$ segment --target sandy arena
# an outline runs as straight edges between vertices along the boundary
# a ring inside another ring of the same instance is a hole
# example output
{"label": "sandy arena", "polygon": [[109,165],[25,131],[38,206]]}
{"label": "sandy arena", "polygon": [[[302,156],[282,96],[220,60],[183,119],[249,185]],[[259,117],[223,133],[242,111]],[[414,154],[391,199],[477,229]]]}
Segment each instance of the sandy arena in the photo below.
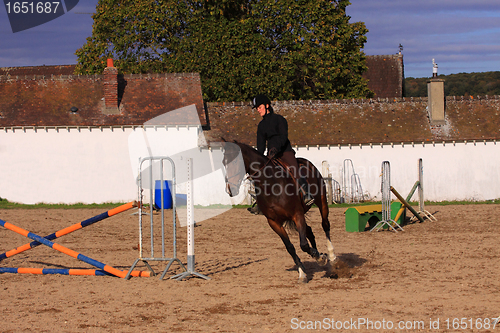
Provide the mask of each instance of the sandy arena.
{"label": "sandy arena", "polygon": [[[178,264],[173,264],[162,282],[157,277],[125,279],[107,276],[70,276],[60,275],[0,274],[1,288],[0,307],[2,311],[1,332],[140,332],[258,332],[333,331],[389,332],[398,331],[441,332],[495,332],[492,319],[500,316],[500,277],[499,205],[426,206],[439,221],[408,224],[403,232],[347,233],[344,226],[344,208],[331,208],[332,240],[339,260],[333,277],[300,250],[296,233],[290,236],[308,272],[309,284],[297,284],[298,273],[282,242],[267,224],[265,217],[252,215],[244,209],[233,209],[221,215],[202,222],[195,229],[197,271],[208,276],[211,280],[196,278],[177,281],[168,278],[182,271]],[[138,216],[127,211],[60,238],[55,242],[121,270],[128,270],[138,255]],[[0,210],[0,219],[43,236],[101,213],[103,209],[53,209],[11,210]],[[1,261],[0,267],[92,268],[88,265],[45,246],[40,246]],[[0,254],[31,241],[0,226]],[[316,207],[309,216],[309,224],[314,230],[319,250],[326,253],[326,246],[320,224],[319,212]],[[178,227],[178,257],[186,264],[186,229]],[[165,263],[152,263],[156,271],[163,271]],[[167,256],[172,254],[169,244]]]}

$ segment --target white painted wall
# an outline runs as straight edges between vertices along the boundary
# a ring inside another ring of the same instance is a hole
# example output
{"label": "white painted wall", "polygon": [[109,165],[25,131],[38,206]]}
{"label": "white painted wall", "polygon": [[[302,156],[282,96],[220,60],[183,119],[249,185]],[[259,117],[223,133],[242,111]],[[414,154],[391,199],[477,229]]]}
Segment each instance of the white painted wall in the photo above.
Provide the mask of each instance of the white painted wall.
{"label": "white painted wall", "polygon": [[132,129],[90,128],[70,129],[39,128],[35,129],[12,129],[0,131],[0,197],[16,202],[30,204],[42,202],[49,203],[97,203],[115,201],[132,201],[136,196],[136,188],[129,156],[127,138]]}
{"label": "white painted wall", "polygon": [[[49,203],[78,203],[126,202],[137,199],[137,188],[138,162],[140,157],[151,156],[175,156],[179,180],[178,193],[184,192],[183,158],[192,157],[198,170],[194,185],[195,204],[201,205],[238,203],[243,200],[243,196],[230,200],[224,190],[223,174],[220,168],[220,151],[215,150],[211,152],[197,148],[201,128],[197,126],[155,126],[151,127],[97,128],[12,128],[0,130],[0,197],[16,202],[30,204],[42,202]],[[386,160],[391,163],[391,183],[405,198],[418,177],[418,159],[423,158],[425,199],[434,201],[453,200],[484,200],[500,198],[500,162],[499,145],[494,142],[462,143],[399,145],[374,145],[330,147],[297,147],[297,156],[309,158],[320,170],[322,161],[328,161],[333,178],[341,183],[343,162],[346,158],[352,160],[355,172],[359,175],[363,189],[370,197],[380,200],[381,163]]]}
{"label": "white painted wall", "polygon": [[[194,194],[195,205],[228,204],[240,203],[243,199],[243,195],[232,199],[224,192],[224,179],[221,167],[222,154],[220,150],[214,151],[202,150],[198,148],[198,142],[201,131],[201,126],[145,126],[147,127],[57,128],[23,128],[0,130],[0,197],[16,202],[28,204],[41,203],[80,203],[129,202],[138,198],[137,177],[139,173],[139,158],[151,156],[165,156],[174,158],[177,178],[177,193],[185,193],[186,179],[185,167],[187,158],[193,158],[195,166]],[[143,184],[145,200],[149,200],[149,164],[143,165]],[[170,164],[166,163],[164,179],[172,179]],[[154,179],[158,179],[157,165],[153,165]]]}
{"label": "white painted wall", "polygon": [[425,199],[434,201],[457,200],[486,200],[500,198],[500,170],[498,166],[500,161],[500,145],[491,142],[441,143],[382,145],[347,146],[326,148],[297,148],[297,155],[310,159],[317,167],[321,168],[321,162],[325,160],[329,163],[332,177],[341,183],[343,163],[345,159],[351,159],[354,167],[354,171],[359,175],[363,189],[372,198],[381,199],[381,166],[383,161],[390,161],[391,185],[405,198],[418,178],[418,159],[423,158],[423,178]]}

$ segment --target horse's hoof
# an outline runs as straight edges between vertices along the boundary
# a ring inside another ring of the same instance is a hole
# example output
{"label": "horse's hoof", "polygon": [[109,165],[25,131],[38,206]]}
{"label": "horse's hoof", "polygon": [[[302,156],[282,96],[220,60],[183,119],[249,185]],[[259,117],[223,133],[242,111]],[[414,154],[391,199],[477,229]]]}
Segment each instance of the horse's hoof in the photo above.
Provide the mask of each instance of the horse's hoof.
{"label": "horse's hoof", "polygon": [[299,284],[307,284],[308,282],[308,281],[307,277],[303,277],[305,278],[299,278],[298,281]]}
{"label": "horse's hoof", "polygon": [[326,254],[320,254],[320,256],[316,259],[317,263],[321,266],[325,266],[328,262],[328,258]]}
{"label": "horse's hoof", "polygon": [[299,267],[298,272],[299,272],[299,276],[298,281],[300,283],[307,283],[308,281],[307,276],[302,268]]}

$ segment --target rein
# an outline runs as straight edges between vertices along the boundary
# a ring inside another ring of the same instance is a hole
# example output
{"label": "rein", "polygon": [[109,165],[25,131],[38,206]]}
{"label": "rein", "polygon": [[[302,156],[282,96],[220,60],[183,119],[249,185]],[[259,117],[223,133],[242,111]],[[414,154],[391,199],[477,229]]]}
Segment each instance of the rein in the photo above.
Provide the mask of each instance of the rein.
{"label": "rein", "polygon": [[297,180],[293,175],[293,173],[289,170],[289,166],[282,161],[281,160],[272,158],[273,159],[268,159],[260,169],[247,176],[246,175],[246,179],[250,179],[255,181],[252,177],[259,172],[269,164],[269,162],[272,162],[274,165],[282,167],[283,169],[287,171],[288,174],[296,184]]}
{"label": "rein", "polygon": [[267,166],[269,162],[273,161],[275,159],[268,159],[261,168],[251,174],[248,174],[248,176],[246,176],[246,179],[250,179],[256,181],[251,177],[255,176],[255,174],[259,173],[261,170]]}
{"label": "rein", "polygon": [[[249,173],[241,180],[244,181],[248,179],[255,182],[254,176],[259,173],[271,162],[276,166],[279,166],[285,170],[295,183],[297,183],[297,179],[294,177],[292,172],[290,171],[289,166],[279,159],[275,159],[275,158],[270,159],[268,158],[266,162],[257,170],[251,173],[252,174]],[[226,179],[226,182],[232,185],[237,186],[237,184],[232,183],[230,180]]]}

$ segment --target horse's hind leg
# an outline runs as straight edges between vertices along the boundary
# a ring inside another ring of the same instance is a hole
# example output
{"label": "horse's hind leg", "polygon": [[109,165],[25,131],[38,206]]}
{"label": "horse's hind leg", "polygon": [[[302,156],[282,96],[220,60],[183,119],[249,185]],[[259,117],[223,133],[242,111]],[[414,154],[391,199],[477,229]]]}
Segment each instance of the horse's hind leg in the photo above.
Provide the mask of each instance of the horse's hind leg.
{"label": "horse's hind leg", "polygon": [[285,246],[288,252],[291,256],[293,258],[294,262],[298,269],[299,277],[298,281],[303,283],[307,283],[307,277],[305,272],[305,268],[297,255],[294,247],[289,238],[287,233],[282,224],[280,224],[273,220],[269,219],[268,218],[268,222],[272,229],[279,235]]}
{"label": "horse's hind leg", "polygon": [[328,261],[327,256],[324,254],[320,253],[317,249],[316,240],[315,242],[315,237],[310,226],[306,225],[306,236],[310,243],[312,250],[314,254],[317,254],[317,257],[313,256],[314,259],[322,266],[326,265]]}
{"label": "horse's hind leg", "polygon": [[308,225],[306,225],[306,236],[309,241],[312,248],[317,249],[317,247],[314,234],[313,235],[312,228]]}
{"label": "horse's hind leg", "polygon": [[[294,218],[294,221],[296,225],[297,229],[299,233],[300,245],[301,249],[312,257],[317,260],[320,256],[320,255],[316,247],[314,236],[310,227],[306,224],[305,219],[303,214],[297,213]],[[311,242],[312,247],[309,245],[308,238]]]}

